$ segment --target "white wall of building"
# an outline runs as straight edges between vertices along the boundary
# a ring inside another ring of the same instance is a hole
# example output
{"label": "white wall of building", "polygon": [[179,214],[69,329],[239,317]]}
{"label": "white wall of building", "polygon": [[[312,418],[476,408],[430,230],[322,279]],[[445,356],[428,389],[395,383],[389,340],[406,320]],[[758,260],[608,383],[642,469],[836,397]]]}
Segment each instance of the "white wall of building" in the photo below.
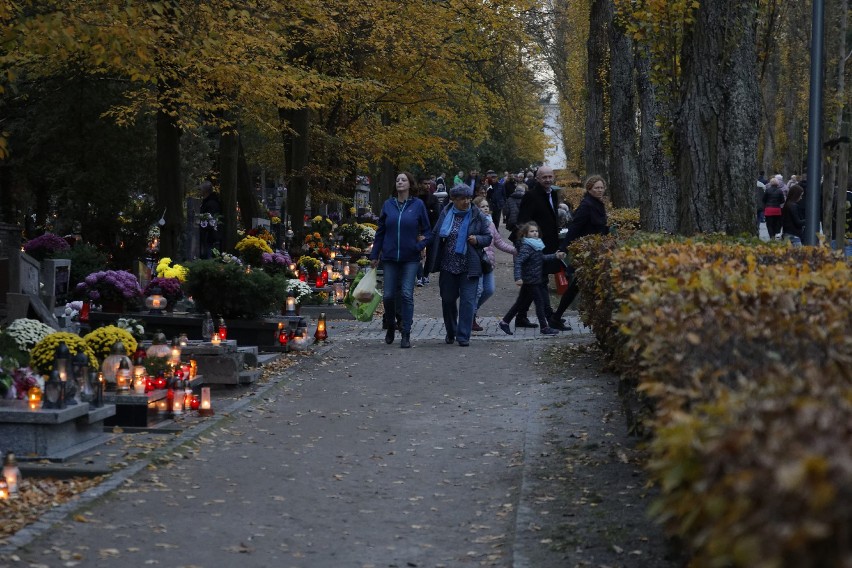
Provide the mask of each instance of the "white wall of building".
{"label": "white wall of building", "polygon": [[560,111],[558,103],[541,103],[544,111],[544,131],[547,138],[549,146],[545,151],[543,163],[547,164],[554,169],[565,169],[567,165],[560,121]]}

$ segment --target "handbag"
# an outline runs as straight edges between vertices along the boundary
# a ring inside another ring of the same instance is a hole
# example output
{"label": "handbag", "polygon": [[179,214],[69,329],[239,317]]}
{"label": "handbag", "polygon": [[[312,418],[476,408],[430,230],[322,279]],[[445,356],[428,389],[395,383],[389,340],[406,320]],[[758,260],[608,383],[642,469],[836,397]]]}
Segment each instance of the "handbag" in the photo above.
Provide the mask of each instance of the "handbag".
{"label": "handbag", "polygon": [[559,295],[563,295],[568,289],[570,283],[570,279],[566,272],[564,268],[554,274],[554,280],[558,296]]}
{"label": "handbag", "polygon": [[[382,295],[373,288],[374,293],[368,301],[362,302],[355,295],[356,286],[367,277],[364,273],[359,272],[356,276],[352,286],[344,299],[344,305],[357,321],[366,322],[372,321],[374,313],[379,305],[382,301]],[[375,270],[371,270],[367,272],[375,272]]]}
{"label": "handbag", "polygon": [[492,272],[494,268],[486,253],[484,248],[478,250],[480,256],[481,266],[481,270],[483,274],[488,274]]}

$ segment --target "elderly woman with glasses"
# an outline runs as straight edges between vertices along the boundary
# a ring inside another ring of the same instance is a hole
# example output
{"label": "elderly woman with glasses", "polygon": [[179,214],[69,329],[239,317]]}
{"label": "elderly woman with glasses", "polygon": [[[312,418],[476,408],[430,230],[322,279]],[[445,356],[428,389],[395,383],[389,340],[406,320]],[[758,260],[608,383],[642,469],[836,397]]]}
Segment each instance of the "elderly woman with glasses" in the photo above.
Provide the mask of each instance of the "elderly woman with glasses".
{"label": "elderly woman with glasses", "polygon": [[489,228],[490,220],[479,208],[472,204],[473,191],[467,184],[457,184],[449,192],[451,203],[444,208],[434,228],[428,265],[428,273],[439,272],[439,287],[446,333],[445,342],[451,344],[457,340],[459,346],[465,347],[469,345],[476,305],[476,297],[479,279],[482,274],[482,250],[492,242],[492,236]]}

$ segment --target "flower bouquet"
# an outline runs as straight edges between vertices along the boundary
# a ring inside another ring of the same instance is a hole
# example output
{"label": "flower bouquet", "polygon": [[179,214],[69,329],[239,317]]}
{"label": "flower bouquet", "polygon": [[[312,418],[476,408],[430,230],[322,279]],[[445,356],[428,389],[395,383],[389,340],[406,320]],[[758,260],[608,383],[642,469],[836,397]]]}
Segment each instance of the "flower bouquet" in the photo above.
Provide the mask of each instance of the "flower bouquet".
{"label": "flower bouquet", "polygon": [[87,344],[84,339],[75,334],[64,332],[56,332],[47,336],[34,346],[30,353],[30,367],[42,374],[48,374],[53,370],[53,366],[56,350],[60,342],[65,342],[72,356],[72,357],[81,351],[86,354],[89,360],[89,367],[93,369],[99,368],[98,360],[93,350]]}
{"label": "flower bouquet", "polygon": [[102,360],[109,356],[113,345],[118,341],[122,342],[127,353],[131,354],[135,352],[137,348],[137,342],[129,330],[113,325],[109,325],[94,330],[83,337],[84,342],[93,352],[98,357]]}
{"label": "flower bouquet", "polygon": [[198,223],[199,227],[204,228],[216,229],[219,221],[220,216],[204,212],[206,213],[200,213],[198,217]]}
{"label": "flower bouquet", "polygon": [[236,244],[235,249],[244,262],[254,266],[258,266],[262,264],[262,253],[273,253],[272,249],[266,241],[259,237],[248,235],[242,239]]}
{"label": "flower bouquet", "polygon": [[188,274],[188,269],[181,265],[172,262],[172,260],[168,257],[163,257],[159,261],[155,270],[157,276],[161,278],[176,279],[181,283],[185,282]]}
{"label": "flower bouquet", "polygon": [[122,304],[138,300],[142,294],[142,290],[136,277],[129,272],[108,270],[90,274],[82,282],[77,285],[76,293],[98,303],[105,303]]}
{"label": "flower bouquet", "polygon": [[166,300],[169,306],[173,306],[176,302],[184,297],[184,293],[181,286],[181,281],[177,278],[172,278],[154,277],[147,285],[143,293],[145,297],[152,295],[155,289],[159,288],[160,293]]}
{"label": "flower bouquet", "polygon": [[36,344],[49,335],[54,333],[54,329],[38,320],[25,318],[20,318],[13,321],[5,330],[6,334],[12,338],[21,352],[28,353]]}
{"label": "flower bouquet", "polygon": [[116,322],[116,327],[124,330],[130,333],[139,344],[143,340],[145,332],[144,322],[133,318],[119,318]]}
{"label": "flower bouquet", "polygon": [[322,269],[322,263],[319,259],[306,255],[302,255],[298,260],[297,264],[301,269],[310,274],[315,275]]}
{"label": "flower bouquet", "polygon": [[311,219],[311,223],[310,226],[312,230],[324,236],[328,235],[333,231],[336,226],[334,222],[330,219],[317,215]]}
{"label": "flower bouquet", "polygon": [[39,261],[43,261],[47,258],[51,257],[58,252],[70,250],[70,246],[66,240],[52,233],[45,233],[31,240],[24,244],[24,252]]}
{"label": "flower bouquet", "polygon": [[297,304],[301,305],[310,299],[313,293],[313,289],[307,284],[297,279],[290,279],[287,283],[287,294],[288,296],[292,294],[295,298]]}
{"label": "flower bouquet", "polygon": [[271,274],[282,274],[289,270],[289,266],[292,262],[292,261],[288,253],[284,252],[264,253],[262,255],[262,266],[263,270]]}

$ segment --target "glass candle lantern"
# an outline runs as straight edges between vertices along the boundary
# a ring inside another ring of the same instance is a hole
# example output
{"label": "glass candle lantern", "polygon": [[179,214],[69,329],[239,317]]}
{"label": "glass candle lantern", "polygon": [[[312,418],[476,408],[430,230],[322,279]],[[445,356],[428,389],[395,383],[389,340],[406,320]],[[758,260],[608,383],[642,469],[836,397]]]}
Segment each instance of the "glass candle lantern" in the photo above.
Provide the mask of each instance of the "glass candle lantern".
{"label": "glass candle lantern", "polygon": [[190,362],[190,366],[191,370],[190,374],[190,378],[195,378],[197,374],[197,362],[195,359],[191,359]]}
{"label": "glass candle lantern", "polygon": [[203,416],[208,416],[213,415],[213,411],[211,401],[210,387],[202,387],[201,391],[201,395],[200,406],[198,410],[199,414]]}
{"label": "glass candle lantern", "polygon": [[8,500],[9,496],[8,486],[4,479],[0,479],[0,500]]}
{"label": "glass candle lantern", "polygon": [[342,303],[344,299],[345,295],[345,288],[343,282],[335,282],[333,286],[334,296],[334,300],[338,303]]}
{"label": "glass candle lantern", "polygon": [[133,389],[136,394],[144,394],[146,386],[146,371],[145,367],[140,365],[133,366]]}
{"label": "glass candle lantern", "polygon": [[221,343],[221,339],[218,332],[214,332],[210,342],[214,345],[220,345]]}
{"label": "glass candle lantern", "polygon": [[2,472],[2,476],[7,483],[9,495],[13,496],[18,493],[18,488],[20,477],[20,471],[17,464],[16,458],[14,453],[10,451],[6,455],[4,459],[4,463]]}
{"label": "glass candle lantern", "polygon": [[115,374],[116,390],[119,391],[125,391],[130,389],[131,377],[131,373],[132,373],[130,365],[129,358],[126,357],[121,360]]}
{"label": "glass candle lantern", "polygon": [[170,348],[169,357],[169,363],[173,366],[180,366],[181,350],[179,343],[179,340],[175,339],[172,344]]}
{"label": "glass candle lantern", "polygon": [[317,328],[314,336],[317,341],[325,341],[328,337],[325,314],[324,312],[320,314],[317,324]]}
{"label": "glass candle lantern", "polygon": [[42,398],[42,390],[37,386],[33,386],[28,389],[27,394],[27,399],[29,403],[30,408],[33,409],[39,408],[41,406]]}

